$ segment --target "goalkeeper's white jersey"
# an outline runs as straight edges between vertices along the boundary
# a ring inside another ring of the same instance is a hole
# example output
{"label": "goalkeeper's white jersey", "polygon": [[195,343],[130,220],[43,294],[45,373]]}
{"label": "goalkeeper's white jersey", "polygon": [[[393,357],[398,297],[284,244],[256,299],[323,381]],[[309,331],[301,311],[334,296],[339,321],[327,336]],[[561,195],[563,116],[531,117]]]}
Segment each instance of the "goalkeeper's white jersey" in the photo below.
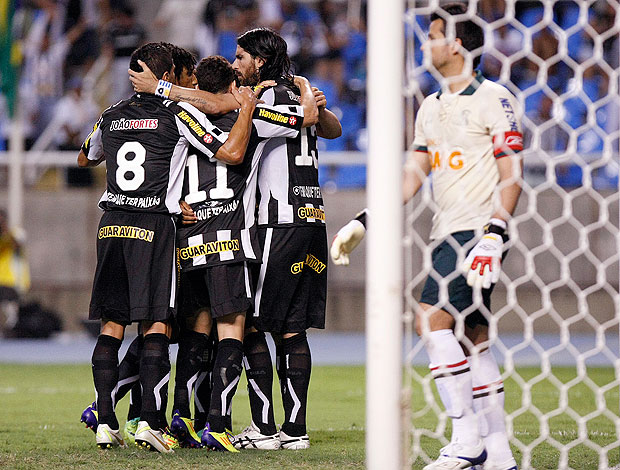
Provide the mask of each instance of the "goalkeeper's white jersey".
{"label": "goalkeeper's white jersey", "polygon": [[416,151],[428,152],[431,164],[432,191],[436,207],[431,234],[431,239],[441,239],[454,232],[480,229],[486,224],[494,211],[493,195],[500,178],[495,160],[523,149],[523,142],[520,121],[520,111],[515,98],[505,87],[486,79],[478,73],[472,83],[461,92],[452,94],[437,92],[427,97],[423,102],[416,117],[414,147]]}

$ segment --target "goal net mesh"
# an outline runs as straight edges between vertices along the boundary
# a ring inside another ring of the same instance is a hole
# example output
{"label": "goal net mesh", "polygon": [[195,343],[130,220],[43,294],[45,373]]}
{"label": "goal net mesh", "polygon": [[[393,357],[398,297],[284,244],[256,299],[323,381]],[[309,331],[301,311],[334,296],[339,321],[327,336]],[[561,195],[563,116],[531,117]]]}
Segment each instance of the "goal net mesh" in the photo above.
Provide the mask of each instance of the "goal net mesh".
{"label": "goal net mesh", "polygon": [[[493,296],[489,330],[491,349],[501,367],[506,397],[506,422],[513,452],[521,468],[604,469],[619,466],[620,444],[619,392],[620,366],[618,342],[620,299],[618,287],[620,240],[618,225],[618,117],[620,106],[618,87],[618,36],[620,28],[620,7],[617,1],[470,1],[467,16],[483,27],[486,36],[481,67],[484,76],[505,85],[516,97],[523,109],[522,124],[525,142],[523,191],[515,214],[509,225],[510,249]],[[449,442],[451,426],[435,389],[423,343],[415,333],[415,313],[424,283],[431,270],[431,252],[436,243],[428,241],[434,207],[428,182],[407,206],[405,228],[405,364],[402,399],[405,440],[405,468],[420,468],[437,457],[440,448]],[[405,16],[406,47],[405,94],[407,105],[407,144],[413,141],[414,117],[424,97],[438,89],[440,77],[419,49],[427,35],[430,15],[445,1],[407,1]],[[463,338],[463,318],[457,319],[456,337]]]}

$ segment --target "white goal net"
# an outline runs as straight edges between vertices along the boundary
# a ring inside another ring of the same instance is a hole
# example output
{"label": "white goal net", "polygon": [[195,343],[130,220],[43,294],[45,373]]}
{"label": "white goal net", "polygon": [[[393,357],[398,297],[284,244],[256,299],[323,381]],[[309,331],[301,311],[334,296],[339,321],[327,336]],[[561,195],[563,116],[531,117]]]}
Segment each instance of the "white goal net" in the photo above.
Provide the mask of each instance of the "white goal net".
{"label": "white goal net", "polygon": [[[517,98],[524,110],[522,120],[525,142],[523,191],[515,215],[509,224],[510,250],[492,298],[491,349],[501,367],[506,399],[506,421],[513,453],[521,469],[608,469],[620,465],[620,437],[619,398],[620,371],[619,340],[620,297],[618,287],[620,249],[618,179],[619,52],[620,10],[618,0],[584,1],[470,1],[467,15],[484,28],[486,38],[481,69],[487,78],[505,85]],[[428,183],[405,209],[404,375],[401,402],[405,434],[403,468],[420,468],[436,458],[440,448],[449,442],[451,426],[436,392],[422,341],[414,333],[414,312],[431,265],[430,220],[434,209]],[[430,15],[445,1],[407,1],[405,12],[405,80],[407,145],[412,143],[414,117],[424,97],[438,89],[438,75],[419,49],[426,39]]]}

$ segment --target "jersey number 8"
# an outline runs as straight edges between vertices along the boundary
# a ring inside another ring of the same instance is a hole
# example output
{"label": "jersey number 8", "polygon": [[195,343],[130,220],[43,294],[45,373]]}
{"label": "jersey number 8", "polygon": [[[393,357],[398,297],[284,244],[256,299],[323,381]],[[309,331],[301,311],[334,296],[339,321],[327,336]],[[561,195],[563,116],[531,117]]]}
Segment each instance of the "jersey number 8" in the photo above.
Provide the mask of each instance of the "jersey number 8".
{"label": "jersey number 8", "polygon": [[[120,189],[124,191],[132,191],[138,189],[145,179],[145,171],[143,165],[146,159],[146,149],[138,142],[133,141],[129,142],[125,142],[119,149],[117,153],[117,159],[116,182]],[[134,153],[134,158],[127,161],[127,154]],[[134,175],[131,179],[127,179],[128,172]]]}

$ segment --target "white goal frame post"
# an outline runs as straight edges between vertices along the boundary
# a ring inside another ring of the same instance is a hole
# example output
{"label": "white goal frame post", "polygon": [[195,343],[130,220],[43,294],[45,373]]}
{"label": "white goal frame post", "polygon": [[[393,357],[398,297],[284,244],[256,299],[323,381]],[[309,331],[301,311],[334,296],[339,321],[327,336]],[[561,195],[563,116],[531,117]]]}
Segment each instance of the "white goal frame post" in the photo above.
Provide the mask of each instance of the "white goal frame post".
{"label": "white goal frame post", "polygon": [[[508,387],[519,388],[521,406],[507,413],[507,430],[521,470],[535,467],[538,446],[547,446],[559,469],[575,468],[571,453],[581,448],[594,455],[591,468],[606,469],[618,464],[620,449],[620,420],[618,408],[609,405],[609,394],[617,394],[620,383],[620,360],[618,337],[620,326],[619,262],[620,244],[620,187],[601,189],[597,174],[618,175],[619,68],[604,61],[602,50],[604,41],[620,33],[620,5],[610,3],[616,12],[614,26],[599,35],[588,23],[588,12],[595,0],[573,0],[579,8],[579,18],[564,29],[554,23],[554,7],[558,0],[542,0],[543,12],[537,23],[526,26],[515,18],[518,0],[505,0],[505,14],[491,23],[473,19],[485,30],[483,57],[490,54],[502,64],[499,80],[523,103],[540,90],[553,100],[553,113],[547,121],[537,121],[525,112],[522,121],[527,144],[522,154],[525,170],[521,200],[509,227],[512,249],[494,295],[490,341]],[[368,0],[368,153],[367,200],[371,216],[368,228],[366,289],[367,386],[366,393],[366,469],[375,470],[418,469],[437,457],[438,447],[445,445],[448,420],[435,394],[432,379],[425,368],[416,369],[426,360],[422,343],[414,333],[414,314],[422,285],[430,270],[430,252],[433,246],[428,239],[433,204],[428,183],[403,211],[400,180],[406,147],[412,143],[414,114],[425,96],[419,82],[431,63],[412,60],[426,34],[416,16],[427,16],[448,0]],[[558,57],[573,70],[572,86],[556,94],[547,81],[548,63],[532,52],[533,36],[548,27],[558,40]],[[522,49],[509,58],[497,52],[490,37],[502,24],[516,27],[523,38]],[[510,68],[521,56],[532,60],[539,67],[534,84],[522,90],[510,82]],[[589,102],[584,89],[584,69],[597,64],[608,77],[607,94]],[[558,409],[539,410],[530,393],[541,381],[548,381],[558,391]],[[569,37],[583,29],[594,39],[591,54],[576,61],[569,57]],[[571,388],[583,386],[597,405],[584,417],[570,408]],[[588,109],[585,122],[579,127],[567,127],[566,103],[577,96],[584,101]],[[598,443],[590,439],[590,419],[607,419],[615,430],[610,442]],[[543,135],[555,125],[570,135],[563,150],[544,148]],[[524,440],[517,427],[525,412],[539,420],[536,437]],[[613,379],[601,386],[588,375],[592,363],[613,368]],[[574,421],[573,439],[553,430],[552,421],[560,416],[567,416]],[[533,378],[520,376],[519,365],[527,364],[526,351],[536,356],[540,373]],[[565,383],[553,375],[558,356],[561,364],[574,369],[575,377]],[[512,333],[519,341],[511,342],[503,334],[502,325],[511,318],[521,322],[520,330]],[[603,129],[597,119],[597,111],[604,106],[613,111],[615,122]],[[578,184],[561,183],[558,176],[573,166],[581,172]],[[584,152],[580,142],[589,134],[602,140],[602,148]],[[436,413],[436,422],[431,429],[415,428],[414,423],[426,413]],[[469,0],[467,16],[474,18],[481,1]],[[579,328],[590,331],[592,343],[580,343]],[[549,328],[552,344],[544,344],[537,331]],[[436,449],[424,449],[427,441],[436,440]],[[529,294],[533,299],[532,305],[520,305]],[[569,300],[558,298],[557,292],[564,292]],[[586,265],[580,273],[579,263]]]}

